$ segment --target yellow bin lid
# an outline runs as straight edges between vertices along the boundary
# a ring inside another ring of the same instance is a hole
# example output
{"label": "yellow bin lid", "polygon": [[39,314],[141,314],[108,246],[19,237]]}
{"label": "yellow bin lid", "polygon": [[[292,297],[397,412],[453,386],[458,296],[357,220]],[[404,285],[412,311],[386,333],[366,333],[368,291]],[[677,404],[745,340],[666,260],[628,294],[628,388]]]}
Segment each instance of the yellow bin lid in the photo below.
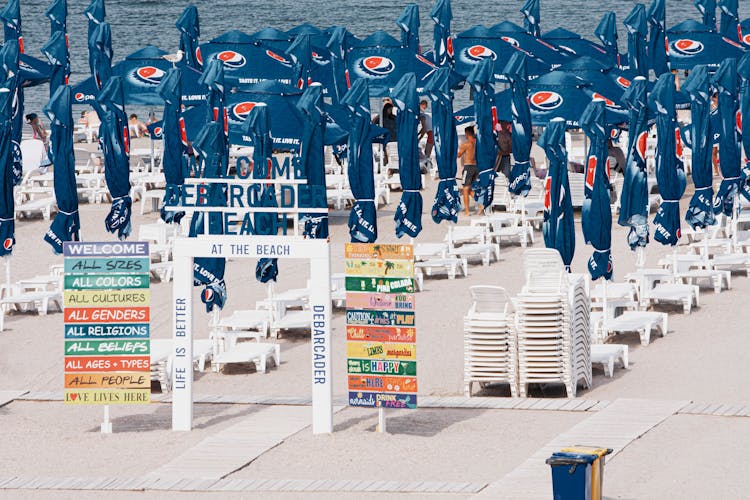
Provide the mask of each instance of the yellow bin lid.
{"label": "yellow bin lid", "polygon": [[576,446],[567,447],[560,450],[562,452],[596,455],[600,457],[600,458],[611,453],[614,450],[607,448],[602,448],[586,446],[578,445],[574,445]]}

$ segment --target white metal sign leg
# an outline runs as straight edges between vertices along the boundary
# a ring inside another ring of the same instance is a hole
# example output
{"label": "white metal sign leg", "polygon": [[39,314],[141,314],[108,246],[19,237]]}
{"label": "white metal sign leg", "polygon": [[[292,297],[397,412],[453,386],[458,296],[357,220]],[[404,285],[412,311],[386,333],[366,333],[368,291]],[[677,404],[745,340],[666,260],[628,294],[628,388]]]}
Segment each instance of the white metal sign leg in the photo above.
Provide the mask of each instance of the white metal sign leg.
{"label": "white metal sign leg", "polygon": [[173,431],[190,431],[192,427],[193,413],[193,400],[192,395],[193,373],[192,361],[193,357],[193,326],[192,319],[193,261],[192,257],[174,256],[173,295],[173,330],[172,337],[173,341],[172,352],[173,361],[172,366],[172,415]]}
{"label": "white metal sign leg", "polygon": [[330,255],[326,250],[325,257],[311,259],[311,294],[310,298],[313,317],[312,326],[312,396],[313,434],[332,433],[333,428],[332,419],[332,381],[331,376],[332,354],[331,325],[330,263]]}

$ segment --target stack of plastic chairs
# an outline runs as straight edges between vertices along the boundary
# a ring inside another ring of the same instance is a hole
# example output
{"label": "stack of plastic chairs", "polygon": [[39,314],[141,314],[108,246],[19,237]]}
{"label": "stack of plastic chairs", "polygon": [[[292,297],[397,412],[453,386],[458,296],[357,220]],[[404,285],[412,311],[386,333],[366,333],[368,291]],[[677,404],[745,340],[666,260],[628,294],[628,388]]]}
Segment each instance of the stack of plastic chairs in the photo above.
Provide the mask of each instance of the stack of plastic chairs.
{"label": "stack of plastic chairs", "polygon": [[585,279],[581,276],[568,276],[558,251],[545,249],[533,249],[525,251],[524,260],[526,276],[526,285],[516,299],[515,325],[518,362],[519,392],[521,397],[526,397],[529,383],[561,383],[565,385],[568,397],[575,397],[578,384],[582,382],[584,386],[591,387],[591,370],[589,336],[589,301],[585,286]]}
{"label": "stack of plastic chairs", "polygon": [[504,288],[495,286],[474,286],[469,289],[474,302],[464,320],[465,371],[464,372],[465,396],[470,397],[473,382],[478,382],[482,388],[488,384],[509,384],[512,397],[517,397],[517,363],[512,331],[513,318],[510,300]]}

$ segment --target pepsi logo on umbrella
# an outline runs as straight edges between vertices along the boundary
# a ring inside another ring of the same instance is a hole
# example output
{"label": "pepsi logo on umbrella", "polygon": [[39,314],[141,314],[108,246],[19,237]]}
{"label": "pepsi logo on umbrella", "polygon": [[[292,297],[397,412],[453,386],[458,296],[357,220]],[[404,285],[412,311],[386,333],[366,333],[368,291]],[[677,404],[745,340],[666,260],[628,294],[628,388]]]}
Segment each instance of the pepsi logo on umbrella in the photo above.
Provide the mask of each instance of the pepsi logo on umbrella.
{"label": "pepsi logo on umbrella", "polygon": [[382,77],[389,74],[395,70],[395,63],[390,59],[383,56],[369,56],[360,60],[359,65],[360,69],[367,75],[375,77]]}
{"label": "pepsi logo on umbrella", "polygon": [[515,47],[520,48],[520,43],[515,39],[511,37],[506,36],[502,36],[501,39]]}
{"label": "pepsi logo on umbrella", "polygon": [[680,39],[672,43],[672,49],[678,54],[686,56],[691,56],[696,55],[700,53],[704,50],[704,46],[701,42],[693,40],[687,39]]}
{"label": "pepsi logo on umbrella", "polygon": [[223,51],[217,54],[217,58],[223,62],[226,68],[235,69],[243,67],[246,63],[246,58],[241,54],[235,51],[227,50],[228,51]]}
{"label": "pepsi logo on umbrella", "polygon": [[615,81],[620,87],[624,89],[628,89],[631,85],[631,81],[628,79],[622,76],[617,76],[619,77],[616,77]]}
{"label": "pepsi logo on umbrella", "polygon": [[738,134],[742,134],[742,115],[740,110],[739,109],[736,113],[735,118],[735,122],[736,130]]}
{"label": "pepsi logo on umbrella", "polygon": [[620,108],[615,102],[610,99],[607,98],[601,94],[594,92],[592,95],[592,99],[596,100],[600,100],[604,101],[606,107],[618,109]]}
{"label": "pepsi logo on umbrella", "polygon": [[231,108],[231,112],[230,116],[233,121],[244,122],[247,116],[256,105],[256,102],[246,101],[238,103]]}
{"label": "pepsi logo on umbrella", "polygon": [[644,161],[646,160],[647,147],[648,133],[645,131],[638,135],[636,143],[636,151],[640,158]]}
{"label": "pepsi logo on umbrella", "polygon": [[3,247],[6,251],[10,251],[13,246],[14,242],[13,238],[6,238],[3,243]]}
{"label": "pepsi logo on umbrella", "polygon": [[550,111],[555,109],[562,105],[563,99],[561,95],[553,91],[538,91],[531,95],[530,100],[531,106],[540,111]]}
{"label": "pepsi logo on umbrella", "polygon": [[266,55],[272,59],[287,66],[288,66],[292,65],[290,61],[284,57],[270,50],[266,50]]}
{"label": "pepsi logo on umbrella", "polygon": [[586,173],[585,184],[588,189],[593,190],[596,172],[597,162],[597,157],[592,155],[593,156],[589,156],[587,163],[587,169]]}
{"label": "pepsi logo on umbrella", "polygon": [[204,303],[208,303],[212,302],[214,296],[214,292],[210,287],[209,289],[208,287],[203,290],[202,295],[202,300]]}
{"label": "pepsi logo on umbrella", "polygon": [[202,66],[203,65],[203,61],[201,52],[200,47],[197,47],[195,51],[195,54],[197,62]]}
{"label": "pepsi logo on umbrella", "polygon": [[153,129],[153,133],[154,137],[159,138],[161,138],[163,133],[163,131],[162,127],[156,127]]}
{"label": "pepsi logo on umbrella", "polygon": [[133,73],[133,77],[137,82],[150,85],[158,85],[162,80],[166,73],[162,70],[153,66],[144,66],[136,69]]}
{"label": "pepsi logo on umbrella", "polygon": [[471,61],[478,62],[484,59],[489,58],[495,61],[497,57],[495,52],[487,47],[482,45],[474,45],[465,49],[465,57]]}

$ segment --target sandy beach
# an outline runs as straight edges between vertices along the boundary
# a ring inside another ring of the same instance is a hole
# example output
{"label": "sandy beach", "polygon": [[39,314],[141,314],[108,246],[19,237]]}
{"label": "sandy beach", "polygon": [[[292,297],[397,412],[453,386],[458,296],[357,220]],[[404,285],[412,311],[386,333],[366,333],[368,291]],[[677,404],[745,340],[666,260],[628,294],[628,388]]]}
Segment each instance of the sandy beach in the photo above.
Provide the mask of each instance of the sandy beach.
{"label": "sandy beach", "polygon": [[[0,498],[88,498],[96,493],[80,491],[40,491],[3,489],[2,480],[17,477],[143,477],[210,438],[269,408],[258,404],[195,404],[195,429],[189,433],[172,433],[170,404],[112,407],[113,435],[100,435],[101,407],[65,406],[61,401],[63,367],[61,313],[43,315],[9,314],[0,337],[0,391],[25,391],[38,394],[37,400],[16,400],[0,407],[4,438],[0,460]],[[314,436],[308,427],[296,433],[223,479],[325,479],[494,483],[560,434],[590,417],[595,411],[559,411],[451,407],[389,412],[387,435],[375,433],[376,412],[347,407],[335,414],[333,435]],[[630,345],[630,368],[607,378],[595,367],[593,388],[578,392],[578,398],[607,402],[625,398],[713,403],[721,407],[750,405],[746,384],[750,371],[746,361],[748,309],[743,306],[750,295],[750,279],[735,274],[730,291],[719,294],[703,288],[700,307],[688,315],[670,308],[670,334],[642,348],[636,335],[621,336],[616,341]],[[740,498],[746,493],[746,481],[739,469],[749,444],[750,419],[746,417],[675,414],[667,418],[607,463],[606,498]],[[513,296],[523,287],[522,250],[518,244],[502,246],[501,260],[485,267],[474,263],[467,278],[425,278],[425,290],[417,295],[419,397],[446,398],[463,396],[463,344],[462,319],[470,304],[470,285],[500,285]],[[282,365],[263,375],[240,367],[221,373],[196,373],[195,394],[197,398],[213,396],[310,397],[310,335],[291,333],[280,338]],[[41,239],[50,223],[39,219],[18,221],[12,265],[12,280],[45,273],[49,265],[62,262]],[[254,279],[254,261],[230,261],[227,266],[228,299],[224,312],[250,308],[266,295],[266,288]],[[152,282],[152,338],[169,338],[172,283]],[[343,310],[336,310],[333,319],[334,396],[341,397],[346,390]],[[82,236],[89,241],[112,240],[103,227],[108,204],[81,205]],[[626,245],[625,230],[615,225],[611,242],[616,282],[635,268],[635,256]],[[331,218],[331,272],[343,272],[343,243],[349,240],[343,212]],[[309,274],[307,262],[281,262],[277,291],[304,287]],[[250,497],[250,493],[119,491],[108,493],[119,498],[144,497]],[[394,192],[391,204],[378,210],[379,243],[395,242],[393,213],[400,193]],[[436,225],[425,215],[420,242],[442,242],[448,223]],[[583,274],[591,248],[584,245],[577,212],[577,248],[572,270]],[[209,320],[195,291],[195,339],[208,338]],[[505,386],[474,391],[479,400],[504,401],[510,395]],[[334,493],[305,493],[305,498],[375,498],[375,494],[341,491]],[[647,249],[647,262],[651,266],[673,250],[652,242]],[[131,240],[137,237],[139,224],[157,221],[158,213],[140,214],[136,203]],[[549,386],[531,391],[531,397],[564,399],[564,389]],[[263,492],[263,498],[299,498],[300,492]],[[423,193],[426,207],[431,207],[436,184],[431,180]],[[429,498],[465,498],[470,495],[429,493]],[[534,247],[543,246],[541,233],[536,231]],[[396,493],[379,493],[377,498],[403,496]],[[404,496],[423,497],[413,490]]]}

